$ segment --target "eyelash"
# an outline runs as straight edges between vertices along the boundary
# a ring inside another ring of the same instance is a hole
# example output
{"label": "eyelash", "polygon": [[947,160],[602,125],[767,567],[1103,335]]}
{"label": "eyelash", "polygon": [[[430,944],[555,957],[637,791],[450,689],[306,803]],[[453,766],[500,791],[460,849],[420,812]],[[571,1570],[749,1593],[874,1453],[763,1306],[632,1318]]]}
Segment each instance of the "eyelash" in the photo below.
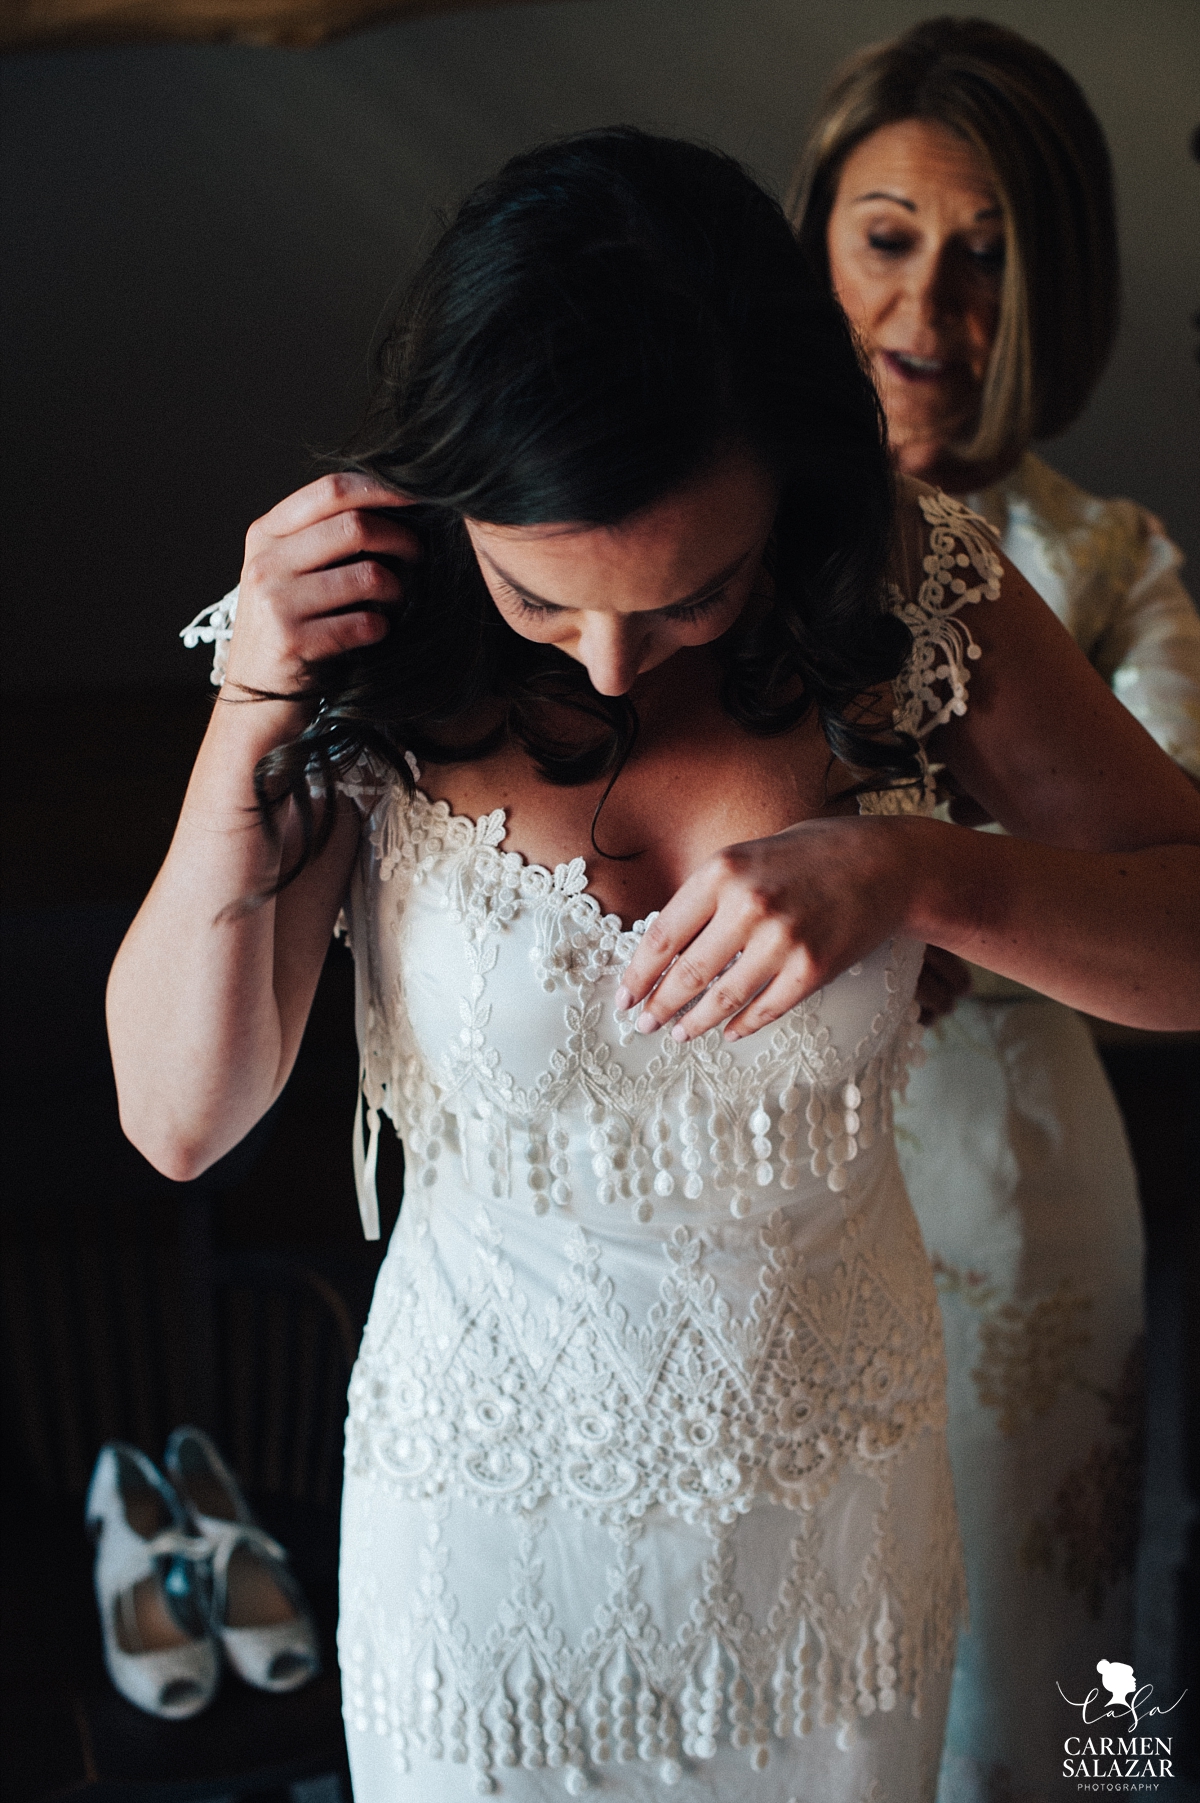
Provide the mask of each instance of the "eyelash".
{"label": "eyelash", "polygon": [[[726,599],[726,591],[723,587],[712,595],[691,603],[683,604],[665,611],[658,617],[671,621],[691,624],[704,617]],[[521,616],[526,619],[544,621],[548,620],[561,610],[547,607],[531,602],[517,590],[507,586],[507,595]]]}
{"label": "eyelash", "polygon": [[722,588],[713,594],[695,602],[680,605],[665,612],[662,617],[672,621],[677,621],[690,624],[704,617],[726,600],[726,590]]}
{"label": "eyelash", "polygon": [[[968,256],[985,273],[994,273],[1003,268],[1005,259],[1004,246],[1000,244],[994,248],[982,251],[967,251]],[[910,249],[910,241],[903,237],[887,238],[872,234],[868,234],[868,243],[871,248],[887,256],[902,256]]]}

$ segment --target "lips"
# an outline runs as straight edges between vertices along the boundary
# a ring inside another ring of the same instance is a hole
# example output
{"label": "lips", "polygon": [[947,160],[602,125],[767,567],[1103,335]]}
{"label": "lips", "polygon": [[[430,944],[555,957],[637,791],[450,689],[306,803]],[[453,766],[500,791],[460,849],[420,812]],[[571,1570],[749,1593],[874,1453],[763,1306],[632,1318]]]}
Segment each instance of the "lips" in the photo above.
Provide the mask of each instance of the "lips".
{"label": "lips", "polygon": [[923,357],[899,351],[883,349],[880,353],[890,370],[905,380],[912,382],[932,382],[941,380],[951,373],[954,366],[949,360]]}

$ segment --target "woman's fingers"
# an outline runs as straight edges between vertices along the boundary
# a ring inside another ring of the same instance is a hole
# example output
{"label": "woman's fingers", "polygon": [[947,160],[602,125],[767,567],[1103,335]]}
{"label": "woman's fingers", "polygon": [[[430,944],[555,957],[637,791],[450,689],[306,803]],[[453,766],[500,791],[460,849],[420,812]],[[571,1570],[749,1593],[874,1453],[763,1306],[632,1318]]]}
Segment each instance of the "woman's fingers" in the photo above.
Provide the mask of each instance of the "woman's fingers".
{"label": "woman's fingers", "polygon": [[772,1023],[796,1007],[819,986],[814,965],[804,952],[799,951],[792,954],[782,969],[754,996],[749,1005],[726,1023],[725,1039],[736,1040],[749,1035]]}
{"label": "woman's fingers", "polygon": [[354,609],[393,605],[404,598],[404,578],[383,564],[369,559],[297,576],[277,578],[280,588],[286,587],[286,600],[291,621],[300,629],[330,614]]}
{"label": "woman's fingers", "polygon": [[355,472],[337,472],[320,478],[285,498],[252,526],[251,532],[275,538],[286,537],[350,509],[400,508],[412,504],[407,498],[383,483]]}
{"label": "woman's fingers", "polygon": [[323,616],[311,624],[304,653],[305,662],[309,664],[382,641],[389,631],[389,621],[382,613],[366,609]]}
{"label": "woman's fingers", "polygon": [[[646,999],[676,958],[689,949],[714,915],[716,904],[715,885],[706,864],[683,884],[665,908],[650,922],[627,969],[615,999],[618,1010],[624,1010]],[[698,994],[739,948],[735,946],[705,973],[691,958],[679,975],[680,996],[671,1012],[677,1011],[692,994]],[[651,1014],[659,1014],[658,997]],[[670,1017],[663,1013],[655,1025]],[[690,978],[692,989],[682,988]]]}
{"label": "woman's fingers", "polygon": [[[685,1009],[696,1007],[696,1018],[706,1026],[693,1026],[690,1013],[685,1037],[691,1037],[741,1007],[773,971],[758,973],[757,958],[742,971],[740,961],[753,935],[768,921],[769,911],[752,884],[746,882],[741,867],[743,847],[731,847],[711,859],[685,882],[660,915],[648,926],[616,999],[619,1010],[646,999],[646,1007],[638,1022],[639,1030],[651,1033]],[[756,952],[772,956],[768,938],[760,939]],[[739,959],[736,977],[729,969]],[[753,974],[753,987],[744,986]]]}
{"label": "woman's fingers", "polygon": [[353,506],[290,534],[284,545],[273,545],[270,550],[276,558],[282,551],[295,573],[307,573],[356,559],[375,555],[416,562],[421,556],[421,544],[415,533],[401,521],[389,515]]}
{"label": "woman's fingers", "polygon": [[[775,948],[753,941],[727,964],[697,1000],[671,1026],[671,1036],[682,1043],[696,1038],[742,1012],[748,1004],[771,984],[780,967]],[[658,1001],[657,994],[650,999],[652,1008]]]}

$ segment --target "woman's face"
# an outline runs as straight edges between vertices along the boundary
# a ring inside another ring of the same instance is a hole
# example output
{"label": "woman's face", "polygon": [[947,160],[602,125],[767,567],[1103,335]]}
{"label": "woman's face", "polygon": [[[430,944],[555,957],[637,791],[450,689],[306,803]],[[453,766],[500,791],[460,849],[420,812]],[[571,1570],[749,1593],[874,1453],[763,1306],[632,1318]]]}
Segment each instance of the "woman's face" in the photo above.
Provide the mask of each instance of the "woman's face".
{"label": "woman's face", "polygon": [[850,153],[843,167],[826,234],[831,275],[840,302],[865,343],[886,413],[893,450],[901,470],[940,481],[956,446],[971,438],[977,424],[985,374],[997,329],[1005,243],[1001,198],[977,150],[946,126],[912,118],[877,129]]}
{"label": "woman's face", "polygon": [[721,457],[704,476],[618,526],[596,528],[566,523],[513,528],[469,519],[465,522],[485,582],[502,616],[522,637],[557,647],[586,668],[596,692],[614,697],[629,692],[636,680],[683,648],[703,645],[722,635],[740,615],[762,577],[762,558],[778,505],[777,486],[753,455],[739,449]]}

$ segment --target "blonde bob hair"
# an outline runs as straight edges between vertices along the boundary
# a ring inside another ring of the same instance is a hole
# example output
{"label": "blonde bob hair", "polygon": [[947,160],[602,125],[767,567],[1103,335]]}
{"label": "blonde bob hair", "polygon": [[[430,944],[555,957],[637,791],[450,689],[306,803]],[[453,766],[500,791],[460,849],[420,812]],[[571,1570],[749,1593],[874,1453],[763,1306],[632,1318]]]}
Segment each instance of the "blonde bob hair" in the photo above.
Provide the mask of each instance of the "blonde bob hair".
{"label": "blonde bob hair", "polygon": [[1011,31],[983,20],[944,17],[922,22],[895,39],[863,48],[841,65],[824,91],[792,184],[787,209],[809,259],[828,277],[827,226],[843,164],[853,148],[882,126],[910,119],[933,120],[955,131],[979,152],[998,190],[1005,220],[1005,261],[997,333],[987,370],[977,431],[960,453],[970,461],[1017,460],[1030,441],[1062,433],[1080,415],[1110,355],[1118,321],[1119,273],[1111,162],[1102,128],[1074,79],[1046,51]]}

